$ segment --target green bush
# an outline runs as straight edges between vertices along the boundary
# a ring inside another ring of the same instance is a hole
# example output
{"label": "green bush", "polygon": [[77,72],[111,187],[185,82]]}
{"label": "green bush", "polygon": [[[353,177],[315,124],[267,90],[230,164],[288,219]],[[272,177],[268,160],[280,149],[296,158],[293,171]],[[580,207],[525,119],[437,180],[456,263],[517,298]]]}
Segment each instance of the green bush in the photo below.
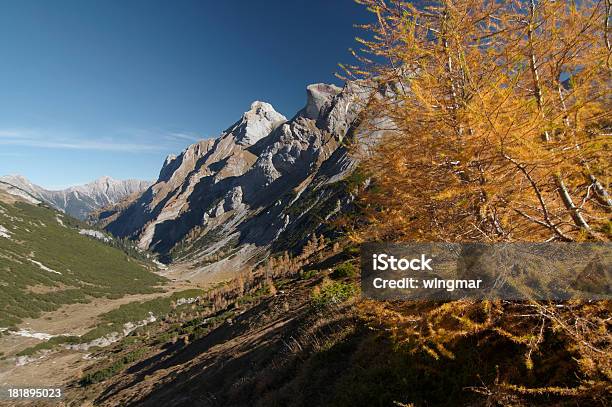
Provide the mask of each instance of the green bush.
{"label": "green bush", "polygon": [[142,348],[128,353],[121,358],[105,368],[92,373],[89,373],[82,377],[79,383],[83,386],[85,386],[103,381],[115,375],[124,369],[128,365],[140,359],[146,353],[146,349]]}
{"label": "green bush", "polygon": [[360,247],[358,246],[349,246],[344,249],[344,253],[350,256],[358,256],[360,253]]}
{"label": "green bush", "polygon": [[313,269],[313,270],[302,271],[300,274],[300,278],[303,280],[308,280],[316,276],[319,272],[319,270],[317,270]]}
{"label": "green bush", "polygon": [[337,279],[348,278],[353,277],[357,275],[357,268],[351,263],[347,262],[341,264],[337,266],[331,274],[332,279]]}
{"label": "green bush", "polygon": [[319,308],[342,303],[357,294],[358,290],[357,286],[353,283],[333,281],[323,285],[318,292],[314,292],[311,300],[315,307]]}

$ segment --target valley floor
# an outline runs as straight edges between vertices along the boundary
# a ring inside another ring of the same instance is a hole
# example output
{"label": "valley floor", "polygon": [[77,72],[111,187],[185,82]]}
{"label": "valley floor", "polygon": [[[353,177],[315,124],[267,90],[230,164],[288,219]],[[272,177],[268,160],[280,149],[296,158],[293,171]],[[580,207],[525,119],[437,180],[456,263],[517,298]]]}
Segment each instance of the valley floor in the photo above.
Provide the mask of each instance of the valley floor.
{"label": "valley floor", "polygon": [[118,308],[122,305],[165,297],[175,293],[190,289],[203,289],[219,282],[216,278],[203,278],[196,282],[181,279],[181,275],[189,268],[185,266],[178,265],[159,272],[170,280],[163,288],[163,292],[144,294],[127,295],[118,299],[94,298],[89,302],[65,305],[54,311],[45,313],[38,319],[26,319],[17,326],[17,333],[0,335],[0,348],[2,352],[0,362],[0,386],[64,386],[69,382],[79,378],[85,368],[96,361],[90,357],[91,350],[80,350],[60,348],[38,352],[30,356],[17,356],[21,352],[43,342],[49,338],[62,335],[71,336],[81,336],[94,328],[101,323],[100,316]]}

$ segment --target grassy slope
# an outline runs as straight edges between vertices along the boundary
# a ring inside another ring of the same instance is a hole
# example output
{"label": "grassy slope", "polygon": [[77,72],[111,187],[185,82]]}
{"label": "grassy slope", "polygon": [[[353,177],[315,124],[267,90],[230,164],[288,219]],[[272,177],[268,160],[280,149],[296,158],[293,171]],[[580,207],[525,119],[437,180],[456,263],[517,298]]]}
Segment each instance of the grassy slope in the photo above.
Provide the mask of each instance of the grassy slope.
{"label": "grassy slope", "polygon": [[[0,237],[0,323],[0,327],[13,326],[26,317],[39,317],[42,312],[55,310],[64,304],[87,302],[90,297],[118,298],[130,293],[149,293],[159,290],[154,287],[162,284],[165,279],[149,271],[143,263],[130,257],[120,250],[87,236],[79,235],[78,231],[83,225],[72,219],[44,206],[36,206],[19,202],[12,204],[0,202],[0,224],[10,232],[10,239]],[[45,270],[30,260],[36,261],[60,274]],[[58,222],[58,216],[64,225]]]}
{"label": "grassy slope", "polygon": [[[310,271],[288,278],[275,295],[266,294],[257,296],[247,293],[225,309],[204,315],[202,306],[192,306],[135,332],[120,343],[95,355],[102,361],[86,373],[72,397],[80,401],[95,398],[98,405],[129,405],[133,403],[147,405],[189,406],[196,401],[205,405],[309,406],[316,405],[355,406],[386,406],[398,401],[446,405],[453,402],[466,402],[475,396],[463,388],[478,382],[477,374],[495,375],[495,363],[512,361],[512,354],[501,354],[497,348],[482,357],[474,342],[466,343],[460,358],[454,361],[434,361],[396,346],[386,334],[368,329],[355,311],[355,270],[349,270],[346,263],[332,261]],[[483,359],[497,352],[498,356],[482,366]],[[425,364],[431,364],[431,371],[422,370]],[[240,300],[247,297],[253,299],[247,304]],[[333,272],[319,270],[332,266]]]}
{"label": "grassy slope", "polygon": [[[445,354],[426,352],[413,341],[398,343],[393,336],[393,332],[367,316],[370,312],[377,316],[374,305],[355,298],[356,274],[347,264],[345,256],[335,256],[314,264],[306,264],[301,273],[285,276],[272,292],[257,290],[229,300],[226,306],[210,310],[210,302],[182,307],[159,321],[136,331],[119,343],[93,355],[101,361],[87,371],[80,384],[74,384],[69,398],[75,402],[94,401],[94,405],[209,406],[373,406],[412,405],[416,406],[477,405],[603,405],[611,398],[604,393],[575,395],[541,391],[525,394],[496,395],[495,385],[503,381],[520,386],[574,388],[579,385],[576,352],[562,344],[570,339],[552,330],[546,333],[530,368],[524,362],[528,347],[496,332],[496,328],[467,331],[446,344]],[[406,303],[407,330],[418,321],[419,315],[437,307],[436,303]]]}

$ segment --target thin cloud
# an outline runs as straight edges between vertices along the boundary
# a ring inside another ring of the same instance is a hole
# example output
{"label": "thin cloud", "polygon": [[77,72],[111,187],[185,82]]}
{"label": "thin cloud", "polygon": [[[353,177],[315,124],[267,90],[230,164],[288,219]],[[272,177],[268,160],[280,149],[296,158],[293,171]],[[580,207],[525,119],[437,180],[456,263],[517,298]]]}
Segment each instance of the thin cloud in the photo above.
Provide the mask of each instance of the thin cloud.
{"label": "thin cloud", "polygon": [[128,152],[136,152],[159,151],[164,150],[163,146],[154,144],[134,143],[116,142],[111,139],[107,139],[100,141],[75,138],[69,138],[53,136],[43,136],[42,132],[27,130],[22,131],[10,130],[0,130],[0,145],[52,149],[82,150],[103,151]]}
{"label": "thin cloud", "polygon": [[28,137],[26,133],[15,130],[0,130],[0,138],[21,138]]}
{"label": "thin cloud", "polygon": [[202,138],[195,135],[183,133],[169,133],[166,137],[166,139],[171,140],[184,140],[196,142],[202,140]]}

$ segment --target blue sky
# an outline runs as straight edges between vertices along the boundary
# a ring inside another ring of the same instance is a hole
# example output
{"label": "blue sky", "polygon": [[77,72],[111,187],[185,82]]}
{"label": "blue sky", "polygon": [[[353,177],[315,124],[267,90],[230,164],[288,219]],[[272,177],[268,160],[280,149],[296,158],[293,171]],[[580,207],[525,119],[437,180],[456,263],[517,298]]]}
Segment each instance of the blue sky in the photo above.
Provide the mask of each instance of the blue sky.
{"label": "blue sky", "polygon": [[1,0],[0,6],[0,174],[20,173],[47,188],[58,188],[86,182],[103,175],[119,178],[155,179],[166,154],[179,152],[198,138],[215,137],[241,116],[253,100],[268,101],[280,112],[290,117],[305,104],[305,85],[317,82],[340,83],[334,76],[340,62],[353,62],[347,48],[355,46],[354,37],[360,34],[353,24],[367,22],[370,14],[351,0],[240,1],[73,0]]}

